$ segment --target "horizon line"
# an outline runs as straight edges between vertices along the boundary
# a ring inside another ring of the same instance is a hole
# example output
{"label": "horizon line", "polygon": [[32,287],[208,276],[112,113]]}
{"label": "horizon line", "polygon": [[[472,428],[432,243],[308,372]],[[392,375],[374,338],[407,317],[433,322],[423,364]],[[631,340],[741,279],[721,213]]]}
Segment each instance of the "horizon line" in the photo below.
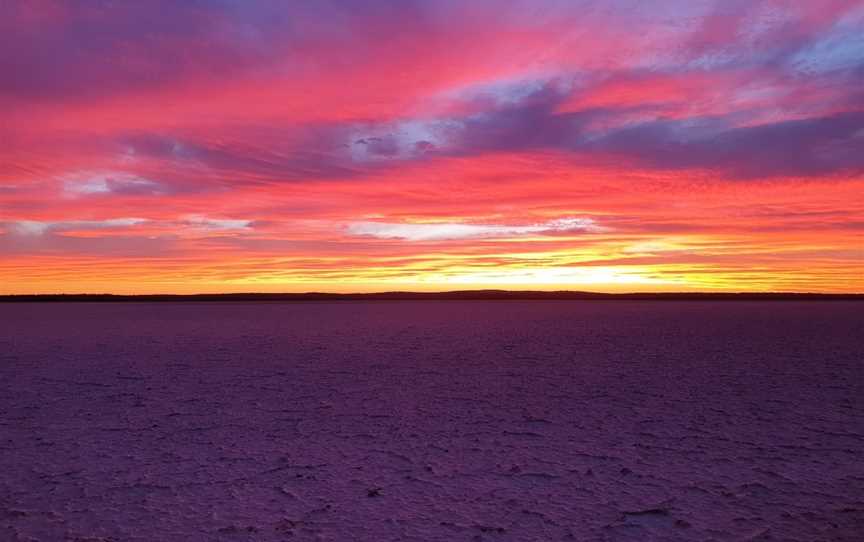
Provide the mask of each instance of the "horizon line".
{"label": "horizon line", "polygon": [[96,293],[49,293],[27,294],[0,294],[0,302],[70,302],[179,301],[286,301],[441,300],[864,300],[864,292],[856,293],[796,292],[783,291],[761,292],[734,291],[718,292],[694,291],[672,292],[625,292],[619,293],[572,290],[528,290],[473,289],[469,290],[423,291],[407,291],[397,290],[374,292],[351,292],[343,293],[314,291],[300,292],[233,292],[211,293],[158,293],[136,294]]}

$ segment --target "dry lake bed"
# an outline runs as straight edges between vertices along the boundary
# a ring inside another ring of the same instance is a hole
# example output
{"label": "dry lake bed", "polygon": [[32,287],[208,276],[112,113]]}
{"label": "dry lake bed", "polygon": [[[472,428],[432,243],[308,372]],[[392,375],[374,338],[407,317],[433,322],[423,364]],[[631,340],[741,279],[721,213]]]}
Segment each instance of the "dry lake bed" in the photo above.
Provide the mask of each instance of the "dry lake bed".
{"label": "dry lake bed", "polygon": [[517,541],[864,541],[864,304],[855,302],[489,301],[308,303],[62,303],[0,304],[0,539],[4,541],[280,541],[284,540]]}

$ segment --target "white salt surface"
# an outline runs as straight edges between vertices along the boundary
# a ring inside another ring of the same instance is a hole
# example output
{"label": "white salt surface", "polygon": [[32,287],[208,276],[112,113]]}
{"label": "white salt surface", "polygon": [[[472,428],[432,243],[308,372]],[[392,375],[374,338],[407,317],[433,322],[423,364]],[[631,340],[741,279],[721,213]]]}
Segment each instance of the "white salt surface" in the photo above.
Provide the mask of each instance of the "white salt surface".
{"label": "white salt surface", "polygon": [[509,541],[552,540],[605,541],[864,541],[864,305],[853,302],[607,302],[432,301],[414,302],[0,305],[0,541],[270,541],[293,540]]}

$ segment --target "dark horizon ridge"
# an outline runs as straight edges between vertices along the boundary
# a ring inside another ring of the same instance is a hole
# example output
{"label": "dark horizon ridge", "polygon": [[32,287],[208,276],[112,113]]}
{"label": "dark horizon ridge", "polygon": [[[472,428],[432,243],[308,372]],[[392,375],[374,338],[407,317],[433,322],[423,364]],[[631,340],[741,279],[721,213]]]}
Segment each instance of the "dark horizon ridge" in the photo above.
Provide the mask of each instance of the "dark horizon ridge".
{"label": "dark horizon ridge", "polygon": [[568,290],[550,291],[481,289],[431,292],[395,291],[364,293],[335,293],[313,292],[291,293],[213,293],[191,294],[20,294],[0,295],[0,302],[164,302],[195,301],[199,302],[240,301],[345,301],[490,300],[662,300],[666,301],[701,300],[747,301],[752,300],[864,300],[864,293],[765,292],[676,292],[606,293]]}

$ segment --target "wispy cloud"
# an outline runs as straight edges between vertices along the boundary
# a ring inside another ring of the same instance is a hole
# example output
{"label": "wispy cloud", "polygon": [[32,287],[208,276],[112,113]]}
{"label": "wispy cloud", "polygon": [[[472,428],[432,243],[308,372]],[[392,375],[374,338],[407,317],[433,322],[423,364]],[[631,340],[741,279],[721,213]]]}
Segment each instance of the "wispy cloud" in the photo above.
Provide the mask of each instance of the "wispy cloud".
{"label": "wispy cloud", "polygon": [[170,193],[168,188],[155,181],[132,174],[121,172],[93,172],[89,173],[80,173],[67,176],[63,179],[63,187],[67,195],[76,196],[85,196],[115,194],[120,195],[154,195]]}
{"label": "wispy cloud", "polygon": [[233,219],[221,219],[209,218],[205,216],[196,215],[192,215],[186,217],[182,222],[185,226],[205,230],[223,231],[236,230],[250,230],[253,223],[253,220]]}
{"label": "wispy cloud", "polygon": [[104,220],[81,220],[59,221],[55,222],[47,221],[22,220],[2,224],[4,227],[12,232],[20,235],[39,236],[47,233],[104,230],[105,229],[120,229],[133,227],[149,222],[142,218],[116,218]]}
{"label": "wispy cloud", "polygon": [[366,221],[349,224],[347,230],[350,235],[359,236],[367,236],[384,239],[399,239],[413,241],[432,241],[512,237],[539,235],[549,235],[570,232],[585,232],[594,233],[607,230],[590,218],[576,218],[568,217],[535,224],[519,225],[453,223],[395,223]]}
{"label": "wispy cloud", "polygon": [[158,220],[128,217],[99,220],[71,220],[61,221],[21,220],[6,222],[0,222],[0,227],[11,233],[26,236],[38,236],[57,233],[126,229],[145,225],[155,229],[168,230],[176,232],[183,229],[209,231],[242,231],[251,229],[253,222],[252,220],[210,218],[205,216],[197,215],[191,215],[177,221]]}

